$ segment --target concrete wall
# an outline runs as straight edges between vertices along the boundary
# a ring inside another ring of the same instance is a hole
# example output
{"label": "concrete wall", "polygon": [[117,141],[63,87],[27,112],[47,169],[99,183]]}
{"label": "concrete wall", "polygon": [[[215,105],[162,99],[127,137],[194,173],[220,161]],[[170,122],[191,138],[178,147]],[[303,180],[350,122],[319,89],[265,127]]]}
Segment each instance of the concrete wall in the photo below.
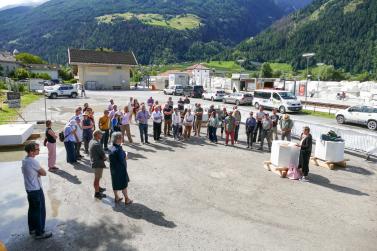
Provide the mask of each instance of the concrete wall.
{"label": "concrete wall", "polygon": [[44,74],[44,73],[48,74],[51,78],[52,79],[57,79],[59,78],[58,74],[58,70],[52,70],[44,69],[46,70],[42,69],[44,70],[40,69],[42,70],[36,69],[30,69],[30,72],[38,74]]}
{"label": "concrete wall", "polygon": [[[119,87],[122,89],[130,89],[130,66],[109,66],[103,65],[105,66],[97,65],[78,65],[78,72],[79,82],[87,85],[86,89],[90,89],[94,88],[98,90],[111,90]],[[96,84],[91,84],[88,86],[87,82],[91,82]]]}

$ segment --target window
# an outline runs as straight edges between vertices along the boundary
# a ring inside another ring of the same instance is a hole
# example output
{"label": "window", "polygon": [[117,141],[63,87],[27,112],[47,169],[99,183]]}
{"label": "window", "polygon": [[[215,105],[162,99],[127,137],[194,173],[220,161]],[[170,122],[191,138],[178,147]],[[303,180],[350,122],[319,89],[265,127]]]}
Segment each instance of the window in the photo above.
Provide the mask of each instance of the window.
{"label": "window", "polygon": [[361,112],[361,110],[362,110],[360,106],[356,106],[349,108],[348,112],[349,111],[350,112]]}
{"label": "window", "polygon": [[362,112],[365,113],[377,113],[377,108],[365,106],[362,107]]}
{"label": "window", "polygon": [[281,96],[280,98],[279,94],[275,93],[273,93],[273,98],[277,100],[281,100]]}
{"label": "window", "polygon": [[287,92],[281,92],[279,93],[282,99],[296,99],[295,95],[291,94],[293,93]]}

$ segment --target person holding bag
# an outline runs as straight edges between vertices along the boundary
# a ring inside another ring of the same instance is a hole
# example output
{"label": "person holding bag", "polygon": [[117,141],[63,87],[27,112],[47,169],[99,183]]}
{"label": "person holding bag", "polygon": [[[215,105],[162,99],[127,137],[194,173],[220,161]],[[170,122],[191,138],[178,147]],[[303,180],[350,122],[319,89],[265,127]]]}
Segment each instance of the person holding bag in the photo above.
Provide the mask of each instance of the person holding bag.
{"label": "person holding bag", "polygon": [[57,171],[59,168],[56,167],[56,142],[57,136],[51,127],[52,127],[52,122],[49,120],[46,121],[46,126],[44,146],[46,146],[48,150],[48,171],[53,172]]}

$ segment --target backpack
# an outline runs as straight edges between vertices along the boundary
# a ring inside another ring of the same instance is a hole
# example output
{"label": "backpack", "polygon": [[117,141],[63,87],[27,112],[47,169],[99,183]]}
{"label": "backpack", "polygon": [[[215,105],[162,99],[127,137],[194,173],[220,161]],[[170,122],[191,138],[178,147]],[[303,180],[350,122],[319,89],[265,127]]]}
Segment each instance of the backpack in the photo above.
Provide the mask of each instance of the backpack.
{"label": "backpack", "polygon": [[58,136],[59,136],[59,140],[62,142],[64,142],[65,138],[64,132],[62,131],[61,131]]}

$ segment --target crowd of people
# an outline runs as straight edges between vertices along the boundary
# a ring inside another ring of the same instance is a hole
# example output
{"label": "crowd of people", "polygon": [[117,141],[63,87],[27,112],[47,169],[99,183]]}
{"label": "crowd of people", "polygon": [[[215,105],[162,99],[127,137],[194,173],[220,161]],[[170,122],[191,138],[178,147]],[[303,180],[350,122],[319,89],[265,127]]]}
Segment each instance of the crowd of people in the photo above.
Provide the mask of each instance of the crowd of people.
{"label": "crowd of people", "polygon": [[[172,137],[176,140],[190,140],[193,131],[195,137],[201,137],[201,131],[205,115],[209,117],[205,121],[207,125],[206,135],[210,142],[217,144],[218,140],[217,130],[220,129],[220,137],[225,139],[225,146],[238,144],[242,114],[236,105],[229,112],[225,107],[221,110],[216,110],[212,104],[206,113],[200,103],[185,107],[186,104],[190,104],[188,97],[179,99],[176,107],[171,97],[162,105],[151,97],[145,102],[139,103],[137,99],[131,97],[127,105],[120,110],[111,98],[107,107],[99,119],[96,127],[93,109],[86,102],[83,107],[75,108],[75,113],[69,120],[62,132],[57,134],[52,128],[52,121],[46,121],[46,127],[44,144],[48,150],[48,171],[55,172],[59,169],[56,165],[56,142],[58,138],[64,143],[67,163],[74,164],[83,157],[82,153],[89,155],[91,166],[94,170],[94,197],[98,199],[105,198],[106,188],[100,186],[103,170],[106,166],[106,161],[110,161],[110,170],[115,203],[119,203],[124,199],[119,194],[120,190],[124,197],[126,206],[132,203],[127,191],[129,180],[127,169],[127,153],[123,149],[122,145],[133,143],[130,124],[134,121],[138,127],[142,144],[149,144],[148,129],[150,120],[153,124],[153,140],[159,142],[163,137]],[[28,195],[29,207],[28,220],[30,233],[37,239],[49,238],[52,234],[44,231],[45,215],[44,196],[40,176],[45,176],[46,172],[35,159],[39,152],[39,144],[31,142],[24,147],[27,155],[22,164],[25,186]],[[265,140],[271,152],[272,140],[278,140],[278,127],[280,127],[281,139],[291,141],[291,134],[294,123],[288,114],[278,115],[276,109],[272,110],[272,114],[266,113],[261,105],[257,113],[250,112],[245,122],[245,131],[248,149],[259,143],[258,150],[263,150]],[[299,166],[303,174],[302,181],[307,181],[312,144],[312,138],[309,127],[304,127],[300,141],[297,145],[301,148]]]}

